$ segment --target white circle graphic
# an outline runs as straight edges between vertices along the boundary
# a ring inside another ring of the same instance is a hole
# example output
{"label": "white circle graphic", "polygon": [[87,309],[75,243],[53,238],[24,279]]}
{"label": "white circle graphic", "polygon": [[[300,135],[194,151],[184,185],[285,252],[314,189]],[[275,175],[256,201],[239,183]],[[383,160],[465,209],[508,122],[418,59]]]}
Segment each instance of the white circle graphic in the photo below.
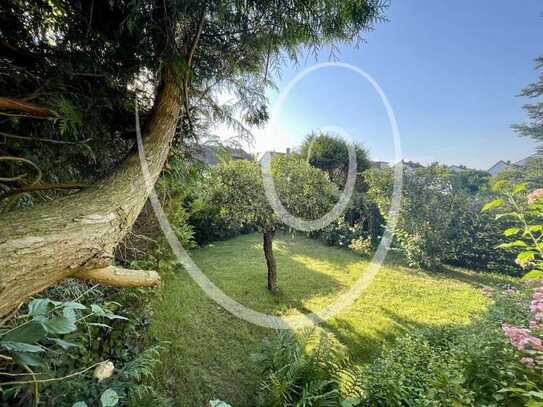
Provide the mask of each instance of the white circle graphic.
{"label": "white circle graphic", "polygon": [[[395,150],[394,183],[390,208],[385,231],[378,247],[368,267],[347,291],[339,295],[335,301],[317,312],[301,315],[280,317],[252,310],[230,297],[218,287],[202,272],[179,242],[165,214],[154,189],[144,151],[140,128],[138,111],[136,102],[136,122],[137,144],[142,170],[150,201],[163,232],[176,257],[191,277],[208,296],[230,313],[246,321],[263,327],[277,329],[299,329],[319,324],[325,321],[351,305],[371,283],[384,261],[392,240],[392,231],[395,227],[400,206],[403,174],[399,129],[394,113],[384,92],[372,77],[359,68],[345,63],[332,62],[313,65],[297,75],[280,94],[272,112],[276,112],[294,85],[311,72],[328,67],[339,67],[351,70],[359,74],[372,85],[384,104],[391,128]],[[356,155],[351,156],[352,145],[349,150],[349,175],[342,196],[347,196],[346,201],[341,199],[331,211],[318,221],[322,224],[328,224],[337,218],[335,208],[348,204],[356,176]],[[281,209],[282,205],[273,208],[286,224],[301,230],[316,230],[318,223],[296,218]],[[266,192],[272,206],[276,197],[272,179],[269,188]],[[354,161],[354,178],[349,181],[349,176]],[[263,175],[266,180],[265,166],[263,166]],[[267,174],[271,177],[269,166]]]}

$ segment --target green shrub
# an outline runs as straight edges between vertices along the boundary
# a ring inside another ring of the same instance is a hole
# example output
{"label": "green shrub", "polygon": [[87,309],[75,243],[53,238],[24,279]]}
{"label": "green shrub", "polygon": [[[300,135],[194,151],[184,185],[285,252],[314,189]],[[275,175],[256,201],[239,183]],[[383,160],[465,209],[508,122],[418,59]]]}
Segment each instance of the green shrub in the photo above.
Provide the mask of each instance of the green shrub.
{"label": "green shrub", "polygon": [[[454,218],[454,209],[456,202],[456,196],[453,190],[453,183],[450,178],[451,175],[445,167],[435,164],[428,167],[423,167],[412,170],[404,170],[401,206],[399,210],[396,226],[393,232],[397,243],[410,266],[432,268],[450,259],[451,255],[451,247],[448,243],[448,236],[451,224]],[[394,168],[389,168],[383,170],[373,169],[366,172],[365,178],[369,186],[368,195],[378,206],[383,216],[388,220],[391,207],[391,199],[394,181]]]}
{"label": "green shrub", "polygon": [[[488,213],[481,213],[481,208],[489,198],[488,185],[488,176],[476,171],[453,173],[445,167],[435,164],[430,166],[404,171],[402,199],[396,227],[394,231],[394,245],[398,247],[410,266],[432,268],[444,263],[479,270],[518,275],[519,271],[510,253],[494,250],[500,242],[501,230]],[[382,214],[386,219],[390,209],[394,175],[392,169],[379,170],[373,169],[366,172],[365,177],[369,186],[368,194],[379,208]]]}
{"label": "green shrub", "polygon": [[454,351],[431,343],[423,334],[413,333],[401,337],[384,350],[383,354],[373,363],[365,367],[361,376],[360,386],[364,389],[364,396],[360,405],[367,406],[436,406],[473,405],[474,395],[471,390],[464,388],[465,379],[462,367]]}
{"label": "green shrub", "polygon": [[328,245],[342,247],[349,247],[353,239],[357,239],[363,235],[363,230],[359,225],[351,226],[342,218],[340,218],[324,228],[312,234],[312,237],[316,237],[323,241]]}
{"label": "green shrub", "polygon": [[[161,396],[160,390],[154,388],[150,381],[154,366],[159,360],[158,356],[161,346],[147,343],[145,332],[151,317],[150,300],[151,291],[142,289],[126,289],[120,290],[89,285],[75,280],[68,280],[44,292],[46,297],[32,300],[24,310],[29,309],[22,317],[15,320],[19,324],[29,318],[35,318],[40,324],[64,319],[64,325],[55,324],[57,332],[67,332],[63,334],[48,334],[42,338],[35,336],[26,338],[20,335],[20,340],[35,346],[43,347],[44,351],[17,356],[21,363],[29,364],[40,379],[65,377],[107,360],[111,362],[113,369],[111,377],[99,381],[92,375],[94,368],[84,373],[74,375],[62,380],[48,382],[39,387],[40,405],[63,406],[71,407],[74,402],[83,401],[90,405],[100,405],[100,397],[119,398],[117,405],[122,406],[152,405],[143,403],[149,399],[158,400],[152,406],[167,405],[167,399]],[[25,399],[33,400],[35,387],[31,383],[0,387],[0,404],[15,405]],[[17,374],[26,373],[25,369],[13,365],[6,368],[8,372]],[[134,266],[145,267],[145,260]],[[19,375],[19,379],[30,379]],[[75,325],[68,323],[75,320]],[[161,399],[163,404],[157,404]]]}
{"label": "green shrub", "polygon": [[488,199],[488,194],[468,195],[460,193],[456,200],[455,215],[450,225],[447,241],[451,248],[451,255],[447,263],[454,265],[481,271],[486,271],[512,275],[518,275],[520,270],[512,254],[502,250],[496,250],[496,246],[501,243],[502,231],[501,226],[494,221],[494,217],[485,212],[481,212],[481,208]]}
{"label": "green shrub", "polygon": [[258,394],[259,405],[269,407],[292,406],[337,406],[341,404],[347,406],[352,405],[358,398],[356,379],[359,373],[357,368],[353,365],[347,349],[337,341],[335,337],[321,329],[307,329],[298,335],[288,332],[281,332],[270,339],[264,340],[258,353],[252,355],[253,362],[261,369],[263,377],[258,388]]}

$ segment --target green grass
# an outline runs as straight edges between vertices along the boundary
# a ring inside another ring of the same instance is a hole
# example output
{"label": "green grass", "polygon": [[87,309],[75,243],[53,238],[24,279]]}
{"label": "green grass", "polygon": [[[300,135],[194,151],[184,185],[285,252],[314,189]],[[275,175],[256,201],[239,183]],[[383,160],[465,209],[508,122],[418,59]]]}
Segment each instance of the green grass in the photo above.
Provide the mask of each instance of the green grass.
{"label": "green grass", "polygon": [[[250,356],[263,337],[274,333],[238,319],[214,303],[190,278],[181,267],[171,262],[163,262],[163,288],[154,305],[154,315],[151,327],[151,337],[170,343],[156,377],[167,392],[180,406],[201,406],[211,399],[218,398],[228,401],[234,406],[251,405],[258,372],[250,361]],[[317,241],[298,236],[279,235],[274,242],[274,251],[277,261],[280,293],[272,294],[266,290],[266,270],[260,235],[253,234],[218,243],[193,251],[192,258],[213,282],[237,301],[256,310],[281,315],[315,311],[332,302],[339,292],[348,288],[366,269],[368,262],[347,250],[325,246]],[[324,325],[349,347],[359,362],[366,362],[379,350],[383,343],[411,327],[465,324],[474,316],[485,311],[488,301],[480,292],[480,284],[493,285],[504,278],[455,269],[432,273],[418,271],[393,264],[383,267],[370,286],[352,307]]]}

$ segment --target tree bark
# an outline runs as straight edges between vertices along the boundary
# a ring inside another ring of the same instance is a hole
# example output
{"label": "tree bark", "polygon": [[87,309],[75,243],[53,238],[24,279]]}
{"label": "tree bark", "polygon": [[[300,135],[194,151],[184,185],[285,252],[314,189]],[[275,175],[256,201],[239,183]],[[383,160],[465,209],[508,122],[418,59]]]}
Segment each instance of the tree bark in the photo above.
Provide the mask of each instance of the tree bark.
{"label": "tree bark", "polygon": [[[88,270],[101,269],[110,266],[114,248],[132,226],[149,195],[142,172],[140,160],[136,152],[125,161],[114,174],[93,186],[78,193],[41,205],[7,213],[0,218],[0,316],[7,314],[10,310],[34,294],[66,278]],[[158,92],[153,109],[144,129],[144,148],[152,184],[156,181],[166,160],[175,131],[181,104],[181,88],[171,73],[165,69],[162,85]]]}
{"label": "tree bark", "polygon": [[264,253],[266,261],[268,273],[267,278],[268,276],[267,287],[270,291],[275,291],[277,287],[277,278],[276,261],[273,252],[273,243],[274,231],[264,231],[263,234],[263,243]]}

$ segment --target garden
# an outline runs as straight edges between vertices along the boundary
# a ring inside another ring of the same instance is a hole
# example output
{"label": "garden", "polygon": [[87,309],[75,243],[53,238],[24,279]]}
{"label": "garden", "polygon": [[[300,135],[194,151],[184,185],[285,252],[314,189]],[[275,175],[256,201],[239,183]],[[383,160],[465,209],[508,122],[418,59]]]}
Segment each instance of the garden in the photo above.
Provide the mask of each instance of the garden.
{"label": "garden", "polygon": [[[335,132],[316,130],[283,153],[268,153],[262,158],[240,154],[240,144],[252,138],[249,127],[269,121],[265,90],[275,66],[282,58],[298,58],[301,46],[316,51],[335,42],[356,42],[360,34],[384,22],[388,4],[380,1],[204,2],[102,1],[84,2],[10,0],[0,7],[0,70],[0,238],[0,405],[89,407],[140,406],[343,406],[543,406],[543,156],[537,152],[522,166],[511,166],[497,174],[433,162],[426,165],[401,161],[379,166],[363,143],[351,143]],[[239,306],[282,320],[288,329],[274,329],[248,321],[207,294],[218,289]],[[514,126],[517,133],[541,143],[542,102],[525,107],[531,122]],[[345,184],[352,192],[339,215],[315,228],[294,228],[281,210],[307,222],[319,221],[341,201]],[[326,319],[318,315],[364,281],[365,286],[351,303]],[[217,123],[227,123],[239,135],[233,142],[207,136]],[[533,99],[543,95],[543,77],[521,93]],[[213,88],[237,95],[237,103],[226,106]],[[284,321],[305,320],[317,321],[300,329]],[[269,196],[269,179],[282,209]],[[401,180],[399,208],[393,197]],[[194,276],[195,265],[209,281]],[[351,181],[351,160],[357,166]]]}

